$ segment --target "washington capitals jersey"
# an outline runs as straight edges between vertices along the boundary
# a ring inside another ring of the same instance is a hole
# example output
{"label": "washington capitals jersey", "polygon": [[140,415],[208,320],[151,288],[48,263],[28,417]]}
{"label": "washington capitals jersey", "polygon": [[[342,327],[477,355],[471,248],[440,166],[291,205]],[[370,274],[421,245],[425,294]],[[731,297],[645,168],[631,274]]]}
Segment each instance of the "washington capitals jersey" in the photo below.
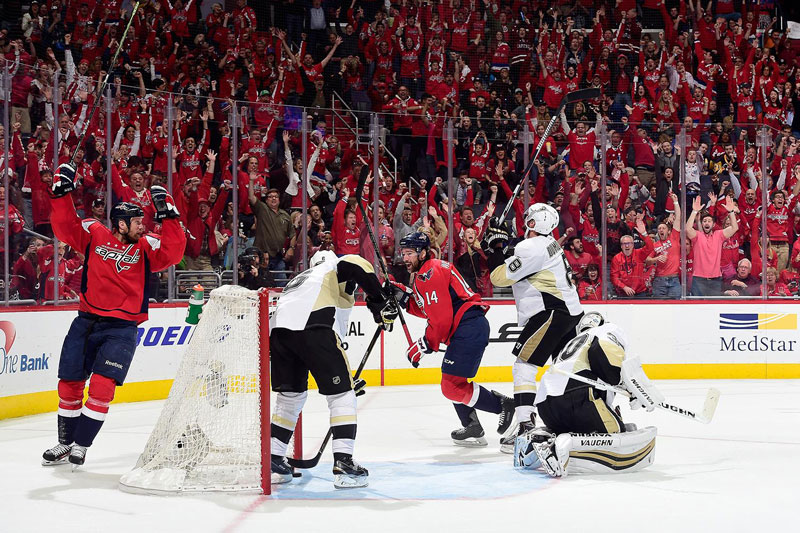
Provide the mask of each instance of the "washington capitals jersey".
{"label": "washington capitals jersey", "polygon": [[121,243],[110,230],[96,219],[81,220],[77,215],[70,195],[56,199],[51,199],[53,231],[57,237],[85,255],[81,286],[79,310],[91,313],[141,323],[147,319],[149,295],[148,283],[151,272],[158,272],[178,263],[183,256],[186,242],[185,235],[177,219],[167,219],[162,222],[162,232],[160,236],[146,235],[134,243]]}
{"label": "washington capitals jersey", "polygon": [[412,280],[413,298],[408,304],[408,312],[415,316],[427,319],[425,337],[432,350],[438,350],[440,344],[448,344],[463,315],[470,307],[479,306],[485,311],[489,308],[482,304],[480,295],[472,291],[455,266],[448,262],[436,259],[431,259],[424,262]]}

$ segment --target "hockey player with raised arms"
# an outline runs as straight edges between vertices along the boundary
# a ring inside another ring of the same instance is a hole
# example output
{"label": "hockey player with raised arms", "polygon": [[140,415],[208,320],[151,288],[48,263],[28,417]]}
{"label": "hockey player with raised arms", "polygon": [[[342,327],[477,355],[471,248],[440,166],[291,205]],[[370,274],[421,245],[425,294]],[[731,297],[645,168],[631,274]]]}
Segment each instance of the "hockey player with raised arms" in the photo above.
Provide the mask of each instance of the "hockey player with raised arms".
{"label": "hockey player with raised arms", "polygon": [[[149,284],[150,272],[158,272],[178,263],[182,258],[186,241],[172,197],[161,187],[155,186],[150,189],[157,220],[162,221],[161,235],[145,234],[142,208],[124,201],[113,207],[110,214],[112,230],[93,218],[82,220],[78,217],[70,194],[76,187],[74,166],[65,163],[58,168],[52,185],[51,220],[54,233],[59,239],[85,255],[85,259],[78,315],[73,321],[62,346],[58,371],[58,444],[44,452],[42,465],[51,465],[69,462],[76,466],[84,464],[87,447],[91,446],[105,419],[117,387],[123,384],[135,351],[138,325],[148,319]],[[88,379],[88,399],[83,404],[84,390]]]}
{"label": "hockey player with raised arms", "polygon": [[654,462],[656,427],[648,427],[638,430],[634,424],[625,424],[613,406],[615,393],[586,383],[569,375],[578,376],[610,385],[619,385],[630,393],[630,406],[634,409],[643,408],[650,412],[660,403],[664,401],[664,397],[643,372],[639,358],[630,354],[627,338],[621,328],[604,320],[600,313],[590,311],[581,320],[577,329],[578,335],[564,347],[552,366],[542,377],[535,402],[540,417],[545,426],[528,431],[516,438],[514,466],[529,468],[542,467],[552,477],[566,476],[568,471],[578,473],[608,473],[637,471],[648,466]]}
{"label": "hockey player with raised arms", "polygon": [[359,255],[336,256],[332,251],[317,251],[310,260],[310,268],[297,275],[284,288],[270,323],[270,349],[272,390],[277,393],[271,427],[271,461],[272,483],[284,483],[292,480],[292,469],[285,457],[288,445],[307,397],[309,371],[314,378],[329,407],[332,436],[334,487],[339,488],[363,487],[367,485],[368,470],[353,460],[356,431],[356,395],[366,384],[361,379],[354,386],[347,357],[340,340],[345,336],[357,286],[365,292],[367,305],[379,325],[390,326],[398,315],[397,307],[385,296],[371,264]]}
{"label": "hockey player with raised arms", "polygon": [[[552,206],[536,202],[525,211],[525,233],[521,242],[517,243],[511,255],[506,257],[509,233],[505,226],[494,221],[490,225],[485,238],[492,284],[499,287],[511,286],[516,303],[518,324],[523,329],[511,353],[517,358],[512,368],[516,420],[519,425],[518,434],[534,427],[534,402],[536,391],[536,375],[539,367],[543,367],[551,357],[555,357],[559,352],[575,335],[575,328],[584,312],[573,279],[573,272],[561,247],[552,234],[559,222],[559,214]],[[501,440],[501,452],[513,453],[514,436],[508,436]]]}
{"label": "hockey player with raised arms", "polygon": [[394,282],[390,282],[399,290],[398,302],[407,302],[407,311],[413,315],[428,320],[425,334],[407,349],[407,358],[416,368],[423,356],[438,350],[442,345],[447,346],[441,368],[442,372],[441,391],[453,404],[463,427],[450,433],[454,444],[466,446],[486,446],[484,431],[477,417],[476,409],[500,415],[497,430],[501,435],[507,432],[513,420],[513,400],[495,391],[491,391],[470,380],[476,375],[485,349],[489,341],[489,324],[485,316],[488,306],[482,303],[480,295],[472,291],[453,264],[432,257],[428,235],[417,231],[400,240],[401,257],[411,277],[410,287]]}

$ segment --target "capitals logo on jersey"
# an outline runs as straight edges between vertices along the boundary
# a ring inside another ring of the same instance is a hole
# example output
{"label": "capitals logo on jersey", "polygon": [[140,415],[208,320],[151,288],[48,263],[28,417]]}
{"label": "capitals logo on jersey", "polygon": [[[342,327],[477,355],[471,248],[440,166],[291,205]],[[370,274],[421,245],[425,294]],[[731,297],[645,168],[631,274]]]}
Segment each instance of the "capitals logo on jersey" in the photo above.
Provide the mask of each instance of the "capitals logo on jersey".
{"label": "capitals logo on jersey", "polygon": [[136,245],[130,244],[123,250],[103,245],[96,245],[95,252],[105,261],[110,261],[115,264],[117,272],[120,273],[131,268],[131,265],[137,264],[140,258],[140,252],[138,248],[131,254],[128,252]]}

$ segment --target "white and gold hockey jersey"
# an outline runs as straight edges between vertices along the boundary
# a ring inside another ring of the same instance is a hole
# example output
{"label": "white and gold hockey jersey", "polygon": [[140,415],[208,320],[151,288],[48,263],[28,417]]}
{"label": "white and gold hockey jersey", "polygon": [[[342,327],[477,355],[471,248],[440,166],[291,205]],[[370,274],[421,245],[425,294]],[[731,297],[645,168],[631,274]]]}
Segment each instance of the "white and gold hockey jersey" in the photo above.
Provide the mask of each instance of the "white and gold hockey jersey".
{"label": "white and gold hockey jersey", "polygon": [[283,328],[300,331],[312,326],[321,326],[332,327],[341,339],[346,335],[350,315],[354,302],[354,293],[358,284],[371,299],[383,300],[384,296],[371,264],[362,257],[355,255],[345,255],[334,260],[327,260],[298,274],[286,285],[279,299],[273,316],[270,321],[270,328]]}
{"label": "white and gold hockey jersey", "polygon": [[[603,381],[611,385],[619,385],[622,379],[621,374],[627,343],[624,333],[620,327],[612,323],[607,323],[598,327],[587,330],[570,341],[561,351],[553,364],[557,369]],[[591,386],[548,368],[542,377],[536,394],[535,405],[542,403],[548,396],[559,396],[577,388],[586,388]],[[608,391],[606,401],[610,407],[615,393]]]}
{"label": "white and gold hockey jersey", "polygon": [[560,245],[551,235],[527,238],[516,245],[513,255],[505,260],[504,264],[495,268],[491,274],[491,281],[495,286],[502,287],[511,286],[516,303],[519,326],[524,326],[531,317],[544,310],[560,309],[573,316],[580,315],[583,311],[576,288],[572,280],[573,272]]}

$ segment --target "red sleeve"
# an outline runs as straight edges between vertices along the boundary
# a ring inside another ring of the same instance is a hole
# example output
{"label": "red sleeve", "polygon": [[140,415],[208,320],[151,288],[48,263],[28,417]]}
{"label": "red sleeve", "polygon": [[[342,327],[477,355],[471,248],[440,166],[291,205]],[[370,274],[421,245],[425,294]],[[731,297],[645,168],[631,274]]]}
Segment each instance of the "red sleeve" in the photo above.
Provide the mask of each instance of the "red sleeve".
{"label": "red sleeve", "polygon": [[612,283],[617,289],[622,290],[626,285],[622,279],[622,270],[621,261],[618,260],[619,254],[612,259],[611,268],[611,279]]}
{"label": "red sleeve", "polygon": [[178,219],[164,219],[162,223],[161,233],[160,236],[147,235],[142,240],[146,241],[143,247],[150,261],[150,268],[152,272],[158,272],[178,263],[182,259],[186,244],[186,237]]}
{"label": "red sleeve", "polygon": [[50,198],[51,212],[51,223],[54,233],[59,240],[63,241],[73,248],[82,252],[86,249],[91,239],[91,235],[88,228],[90,224],[83,225],[81,220],[77,215],[71,195],[67,195],[60,198]]}

